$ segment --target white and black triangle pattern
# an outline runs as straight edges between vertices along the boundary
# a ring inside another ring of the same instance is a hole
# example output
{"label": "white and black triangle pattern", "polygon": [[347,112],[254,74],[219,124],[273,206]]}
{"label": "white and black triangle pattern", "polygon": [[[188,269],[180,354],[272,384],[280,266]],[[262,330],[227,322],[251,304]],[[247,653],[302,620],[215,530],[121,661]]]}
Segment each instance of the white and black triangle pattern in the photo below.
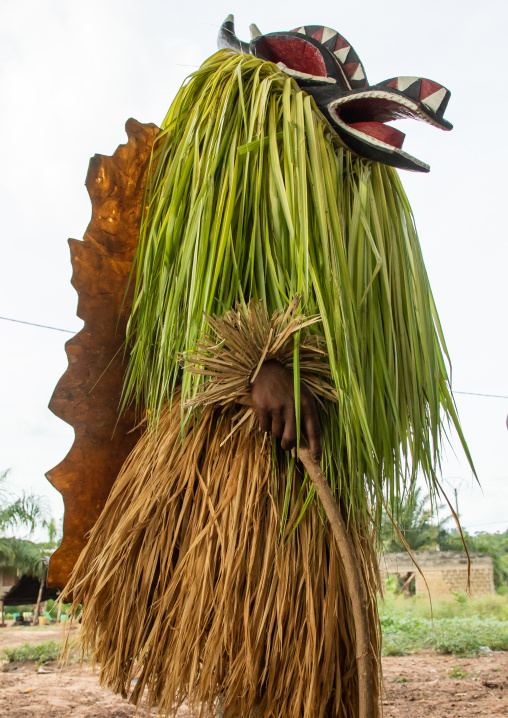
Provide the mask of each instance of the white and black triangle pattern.
{"label": "white and black triangle pattern", "polygon": [[407,97],[424,106],[424,108],[442,118],[445,111],[451,94],[449,90],[440,84],[425,78],[401,76],[384,81],[378,85],[396,89]]}
{"label": "white and black triangle pattern", "polygon": [[357,54],[354,49],[346,39],[333,29],[323,26],[311,25],[313,26],[302,26],[292,31],[297,32],[311,37],[319,42],[334,55],[342,67],[351,85],[352,89],[357,89],[368,85],[364,68]]}

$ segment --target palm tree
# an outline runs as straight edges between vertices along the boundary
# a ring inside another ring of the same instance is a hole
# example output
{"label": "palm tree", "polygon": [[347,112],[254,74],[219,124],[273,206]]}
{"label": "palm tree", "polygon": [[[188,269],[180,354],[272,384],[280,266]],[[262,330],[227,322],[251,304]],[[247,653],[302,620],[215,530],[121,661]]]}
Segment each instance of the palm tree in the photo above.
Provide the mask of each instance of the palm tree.
{"label": "palm tree", "polygon": [[418,487],[402,502],[393,518],[398,529],[397,531],[386,511],[383,515],[381,534],[384,550],[389,553],[406,551],[406,547],[398,532],[400,533],[409,547],[412,551],[436,548],[446,523],[451,519],[450,515],[440,520],[432,521],[437,515],[437,511],[444,506],[432,507],[429,494],[422,496],[422,488]]}
{"label": "palm tree", "polygon": [[47,531],[48,537],[46,541],[38,542],[38,546],[46,550],[47,554],[51,553],[58,548],[62,539],[62,528],[63,520],[57,522],[53,516],[48,520],[44,519],[42,524]]}
{"label": "palm tree", "polygon": [[[24,574],[38,578],[42,585],[45,580],[47,572],[47,566],[44,560],[46,550],[28,539],[6,534],[11,534],[16,531],[26,529],[31,533],[39,523],[45,523],[46,510],[40,498],[32,494],[17,496],[6,486],[8,470],[0,474],[0,566],[18,574]],[[1,611],[1,621],[3,624],[3,601],[0,597]]]}

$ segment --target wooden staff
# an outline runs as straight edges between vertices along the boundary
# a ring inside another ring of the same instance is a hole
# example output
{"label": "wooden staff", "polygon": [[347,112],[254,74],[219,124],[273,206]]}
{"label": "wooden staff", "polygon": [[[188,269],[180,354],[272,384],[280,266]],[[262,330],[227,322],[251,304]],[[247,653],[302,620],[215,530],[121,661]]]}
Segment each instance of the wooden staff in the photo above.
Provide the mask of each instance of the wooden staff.
{"label": "wooden staff", "polygon": [[375,700],[373,666],[370,643],[370,636],[367,606],[367,599],[364,584],[354,546],[328,482],[319,465],[313,461],[308,448],[301,446],[298,451],[298,457],[306,469],[320,499],[330,524],[345,570],[354,619],[356,639],[356,653],[358,676],[359,698],[359,718],[373,718],[375,714]]}

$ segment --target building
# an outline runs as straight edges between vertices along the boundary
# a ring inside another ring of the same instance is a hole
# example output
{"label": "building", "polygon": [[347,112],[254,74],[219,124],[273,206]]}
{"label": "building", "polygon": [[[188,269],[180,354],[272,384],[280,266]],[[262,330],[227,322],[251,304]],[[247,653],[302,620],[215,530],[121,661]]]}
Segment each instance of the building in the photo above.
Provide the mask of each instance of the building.
{"label": "building", "polygon": [[[399,584],[404,593],[422,593],[427,592],[426,581],[432,597],[448,595],[453,592],[463,592],[467,590],[468,567],[467,555],[463,552],[443,551],[414,551],[414,556],[426,580],[424,580],[408,553],[387,553],[380,556],[380,569],[382,577],[395,576],[399,579]],[[485,553],[470,553],[471,566],[470,579],[470,588],[472,597],[495,594],[492,555]]]}

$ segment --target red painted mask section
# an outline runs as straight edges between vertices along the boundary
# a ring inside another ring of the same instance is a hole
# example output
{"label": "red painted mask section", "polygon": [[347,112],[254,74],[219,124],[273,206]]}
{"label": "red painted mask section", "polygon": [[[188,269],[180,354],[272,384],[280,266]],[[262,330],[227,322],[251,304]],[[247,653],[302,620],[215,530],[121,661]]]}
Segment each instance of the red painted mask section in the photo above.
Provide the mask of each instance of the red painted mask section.
{"label": "red painted mask section", "polygon": [[385,125],[379,122],[359,122],[348,125],[351,127],[361,132],[384,142],[401,150],[406,134],[390,126]]}
{"label": "red painted mask section", "polygon": [[259,39],[257,46],[263,55],[271,61],[275,63],[282,62],[290,69],[316,76],[325,77],[327,76],[326,66],[319,50],[310,43],[302,39],[291,37],[274,37],[266,36]]}

